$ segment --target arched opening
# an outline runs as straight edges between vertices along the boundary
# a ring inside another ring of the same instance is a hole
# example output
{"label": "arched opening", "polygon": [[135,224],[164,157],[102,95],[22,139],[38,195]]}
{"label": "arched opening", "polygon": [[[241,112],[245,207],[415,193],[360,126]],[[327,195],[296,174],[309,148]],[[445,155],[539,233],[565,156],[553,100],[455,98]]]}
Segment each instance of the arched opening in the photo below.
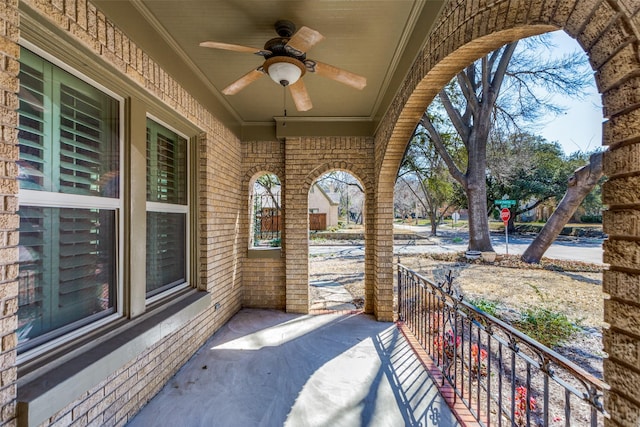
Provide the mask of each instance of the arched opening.
{"label": "arched opening", "polygon": [[249,209],[250,225],[249,248],[279,248],[281,244],[282,219],[283,220],[281,200],[281,185],[280,180],[277,175],[270,173],[258,173],[250,182]]}
{"label": "arched opening", "polygon": [[365,298],[364,240],[365,232],[364,226],[365,190],[358,179],[348,172],[338,170],[325,173],[314,181],[309,190],[308,202],[309,220],[309,284],[310,308],[311,312],[326,311],[360,310],[364,308]]}
{"label": "arched opening", "polygon": [[[584,348],[575,345],[575,342],[571,343],[575,353],[577,347],[579,354],[568,352],[567,357],[575,356],[574,361],[582,365],[592,374],[602,378],[602,361],[603,353],[599,351],[602,343],[601,339],[602,335],[603,319],[602,304],[593,304],[594,301],[602,301],[601,284],[602,268],[593,277],[588,273],[581,272],[575,273],[570,270],[562,269],[576,282],[563,288],[559,286],[554,289],[553,287],[543,290],[541,284],[555,282],[550,278],[543,279],[539,282],[534,282],[524,274],[518,275],[517,279],[527,278],[529,282],[524,284],[532,294],[525,294],[521,292],[515,291],[516,295],[522,297],[528,304],[541,306],[551,301],[557,304],[560,295],[569,296],[565,301],[564,309],[569,309],[574,317],[573,322],[584,313],[587,308],[596,306],[600,309],[596,316],[589,316],[588,322],[595,322],[595,324],[585,324],[585,329],[590,330],[597,329],[587,340],[578,340],[585,344]],[[498,279],[495,274],[489,274],[483,278],[478,274],[474,274],[471,282],[478,286],[476,290],[481,293],[489,288],[488,284],[494,282]],[[578,288],[585,285],[593,291],[579,298],[585,303],[581,306],[575,305]],[[545,306],[539,309],[535,308],[526,313],[529,317],[541,314],[554,314],[550,308]],[[430,265],[426,268],[431,273],[441,273],[444,268],[451,267],[442,262]],[[517,289],[512,285],[515,279],[511,273],[511,281],[489,290],[489,294],[495,296],[500,289],[511,285],[511,289]],[[482,181],[491,176],[488,168],[482,167]],[[468,269],[469,264],[461,262],[459,268],[463,270]],[[593,359],[599,359],[599,367],[592,365]],[[463,128],[459,123],[451,127]],[[436,277],[436,281],[441,281],[442,277]],[[458,117],[462,122],[464,117]],[[474,344],[477,350],[479,344]],[[589,349],[595,350],[590,354]],[[587,345],[584,341],[590,341]],[[425,274],[423,269],[420,273]],[[457,159],[453,159],[454,164]],[[484,304],[484,308],[489,306]],[[405,153],[409,152],[408,148]],[[469,343],[471,349],[471,341]]]}

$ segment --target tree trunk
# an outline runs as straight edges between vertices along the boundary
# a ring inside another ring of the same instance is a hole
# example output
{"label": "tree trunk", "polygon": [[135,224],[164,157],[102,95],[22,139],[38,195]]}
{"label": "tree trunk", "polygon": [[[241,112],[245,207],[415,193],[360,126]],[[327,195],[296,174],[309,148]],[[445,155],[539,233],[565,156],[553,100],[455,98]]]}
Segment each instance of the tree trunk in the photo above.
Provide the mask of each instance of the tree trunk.
{"label": "tree trunk", "polygon": [[510,209],[510,217],[508,221],[508,233],[515,233],[516,229],[515,224],[516,213],[515,215],[514,209]]}
{"label": "tree trunk", "polygon": [[[488,216],[486,181],[486,148],[490,127],[490,121],[480,120],[471,130],[467,147],[468,161],[466,176],[466,191],[468,202],[469,224],[469,243],[468,250],[477,251],[494,251],[491,243]],[[487,107],[483,107],[481,115],[489,115],[492,111]]]}
{"label": "tree trunk", "polygon": [[529,263],[538,263],[548,248],[555,240],[564,227],[573,215],[582,201],[593,189],[603,174],[602,157],[604,153],[601,152],[591,155],[589,164],[578,169],[574,173],[569,179],[567,191],[559,204],[543,228],[526,250],[522,256],[523,261]]}
{"label": "tree trunk", "polygon": [[437,226],[438,218],[437,213],[430,210],[429,214],[431,226],[431,236],[436,236],[437,230]]}
{"label": "tree trunk", "polygon": [[482,182],[472,182],[476,180],[470,179],[467,191],[468,203],[469,225],[469,242],[468,249],[475,251],[493,251],[490,237],[487,211],[486,188],[483,175]]}

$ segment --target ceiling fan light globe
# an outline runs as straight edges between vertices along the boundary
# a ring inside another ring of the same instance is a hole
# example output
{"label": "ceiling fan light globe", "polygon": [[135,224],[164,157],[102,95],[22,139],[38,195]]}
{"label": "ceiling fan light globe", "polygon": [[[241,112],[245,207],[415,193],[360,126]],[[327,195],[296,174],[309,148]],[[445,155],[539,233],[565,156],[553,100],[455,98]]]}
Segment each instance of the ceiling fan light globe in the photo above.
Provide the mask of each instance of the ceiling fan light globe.
{"label": "ceiling fan light globe", "polygon": [[271,79],[282,86],[285,86],[296,83],[302,74],[302,70],[297,66],[291,63],[287,62],[276,62],[269,65],[267,72]]}

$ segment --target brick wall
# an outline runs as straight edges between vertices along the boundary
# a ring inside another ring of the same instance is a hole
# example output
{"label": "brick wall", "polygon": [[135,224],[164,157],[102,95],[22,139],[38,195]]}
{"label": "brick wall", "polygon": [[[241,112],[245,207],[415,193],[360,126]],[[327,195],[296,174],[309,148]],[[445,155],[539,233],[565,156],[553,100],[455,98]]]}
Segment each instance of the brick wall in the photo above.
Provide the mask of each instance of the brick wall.
{"label": "brick wall", "polygon": [[392,225],[392,198],[395,175],[410,136],[422,113],[442,86],[470,62],[511,40],[561,28],[578,41],[588,54],[603,101],[604,128],[602,143],[610,148],[605,158],[605,173],[609,178],[603,189],[603,198],[609,209],[605,214],[604,227],[609,236],[604,246],[604,260],[611,268],[604,273],[604,290],[612,297],[605,301],[605,320],[612,326],[605,332],[604,345],[609,357],[605,362],[605,379],[612,387],[605,397],[606,405],[612,416],[606,425],[640,426],[640,401],[637,391],[640,387],[640,168],[640,59],[639,45],[640,25],[640,3],[636,0],[567,0],[495,1],[479,0],[448,3],[433,31],[423,52],[416,62],[386,115],[376,137],[376,168],[375,267],[376,286],[383,286],[392,276],[392,252],[387,247],[387,231]]}
{"label": "brick wall", "polygon": [[279,255],[277,259],[269,258],[252,258],[244,261],[243,276],[243,306],[253,308],[266,308],[286,310],[285,273],[284,258]]}
{"label": "brick wall", "polygon": [[[204,342],[208,337],[241,308],[241,259],[236,255],[241,235],[237,222],[243,197],[241,193],[241,153],[239,140],[132,42],[96,8],[85,0],[24,1],[27,6],[53,22],[72,39],[86,46],[96,55],[116,67],[124,79],[129,79],[203,130],[198,142],[200,199],[196,201],[198,208],[200,234],[198,287],[210,291],[213,305],[191,322],[189,327],[177,332],[122,367],[105,381],[83,395],[49,419],[51,425],[121,425],[140,409]],[[18,81],[18,0],[0,1],[0,107],[2,111],[0,150],[0,187],[3,203],[0,215],[0,243],[3,247],[0,271],[0,302],[2,310],[2,346],[0,380],[2,403],[1,422],[15,423],[16,374],[15,353],[15,333],[17,302],[17,234],[18,220],[15,214],[17,185],[15,178],[17,169],[14,162],[17,158],[16,116]]]}
{"label": "brick wall", "polygon": [[[373,140],[369,138],[345,137],[341,138],[290,138],[285,141],[285,178],[286,190],[283,202],[286,207],[285,235],[283,240],[286,250],[286,307],[289,312],[307,313],[309,309],[308,248],[308,193],[314,181],[325,173],[334,170],[348,171],[362,182],[366,196],[365,242],[368,251],[365,257],[365,310],[369,312],[376,311],[372,285],[372,271],[370,249],[373,221],[370,220],[373,210],[372,205],[373,197],[371,192],[373,188]],[[383,312],[388,308],[377,310]]]}
{"label": "brick wall", "polygon": [[17,184],[15,180],[17,175],[17,167],[15,162],[18,158],[17,139],[17,118],[18,96],[19,49],[17,44],[19,37],[19,21],[17,7],[17,0],[0,1],[0,424],[8,423],[15,417],[16,379],[17,374],[15,349],[17,342],[16,335],[14,331],[17,324],[17,297],[18,293],[17,272],[17,252],[19,219],[16,214],[17,202]]}
{"label": "brick wall", "polygon": [[[255,258],[243,259],[243,305],[253,307],[285,308],[291,312],[307,313],[309,309],[308,246],[308,193],[314,181],[325,173],[335,170],[347,171],[359,178],[367,193],[365,212],[365,311],[380,316],[380,320],[393,320],[392,285],[388,285],[388,298],[384,299],[376,295],[373,286],[373,264],[372,227],[374,215],[372,190],[373,186],[373,147],[371,138],[345,138],[291,138],[284,142],[269,142],[265,141],[243,142],[243,167],[246,171],[243,182],[243,192],[248,201],[250,184],[262,173],[269,172],[278,175],[281,181],[283,195],[281,202],[284,220],[282,234],[282,257],[278,259]],[[242,229],[249,230],[249,209],[247,204]],[[376,301],[384,303],[377,307]],[[247,233],[246,242],[250,239]],[[247,248],[244,242],[243,251]]]}
{"label": "brick wall", "polygon": [[[286,309],[285,274],[285,267],[284,248],[280,251],[267,250],[268,254],[260,254],[260,251],[254,251],[251,258],[247,257],[250,234],[251,208],[249,204],[252,185],[259,176],[265,173],[275,174],[281,182],[281,194],[285,192],[284,171],[284,156],[285,144],[281,141],[252,141],[242,143],[242,168],[243,172],[242,189],[243,200],[242,229],[244,234],[241,239],[241,256],[243,260],[243,306],[252,307],[282,309]],[[281,201],[281,225],[286,219],[286,207],[282,196]],[[284,230],[281,230],[281,243],[284,247]]]}

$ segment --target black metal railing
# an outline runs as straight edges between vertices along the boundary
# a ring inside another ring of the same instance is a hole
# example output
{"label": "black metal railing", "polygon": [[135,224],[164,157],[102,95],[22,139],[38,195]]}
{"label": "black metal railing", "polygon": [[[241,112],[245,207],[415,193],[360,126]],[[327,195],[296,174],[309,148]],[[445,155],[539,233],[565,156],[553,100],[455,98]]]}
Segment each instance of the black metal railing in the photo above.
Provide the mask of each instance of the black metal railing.
{"label": "black metal railing", "polygon": [[282,228],[280,202],[280,193],[270,194],[254,194],[252,199],[253,213],[253,246],[280,246],[281,228]]}
{"label": "black metal railing", "polygon": [[602,426],[607,415],[603,405],[603,392],[608,389],[608,385],[556,352],[527,336],[506,323],[478,309],[454,291],[451,272],[441,284],[436,284],[398,263],[398,303],[399,319],[413,334],[441,372],[444,380],[455,390],[455,398],[464,404],[481,424],[487,426]]}

